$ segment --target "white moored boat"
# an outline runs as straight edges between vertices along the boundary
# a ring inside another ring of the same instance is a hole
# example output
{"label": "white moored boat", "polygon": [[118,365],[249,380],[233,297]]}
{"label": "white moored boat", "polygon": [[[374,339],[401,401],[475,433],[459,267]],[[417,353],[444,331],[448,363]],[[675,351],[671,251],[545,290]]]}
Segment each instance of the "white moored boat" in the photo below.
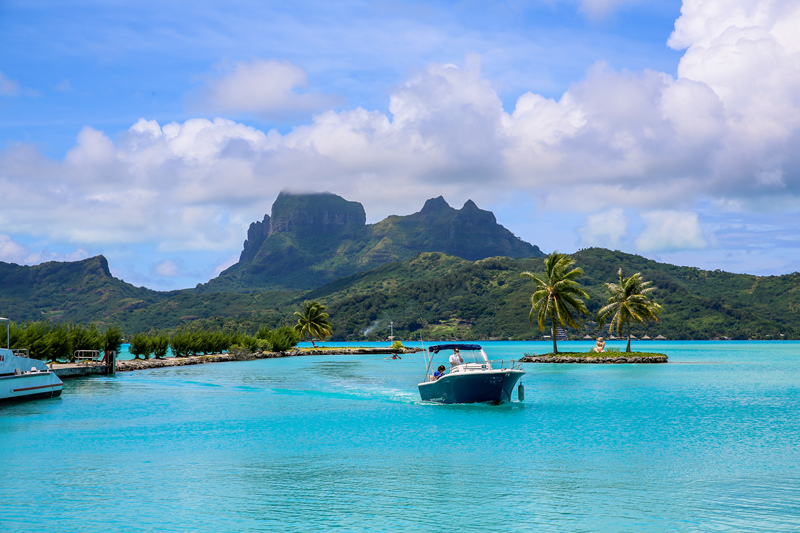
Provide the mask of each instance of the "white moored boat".
{"label": "white moored boat", "polygon": [[61,394],[63,385],[61,379],[47,367],[45,362],[15,354],[10,348],[9,327],[9,320],[5,318],[0,318],[0,322],[5,322],[7,333],[7,348],[0,348],[0,402],[15,402],[31,400],[41,398],[57,397]]}
{"label": "white moored boat", "polygon": [[[513,360],[507,361],[498,360],[490,361],[480,345],[469,344],[442,344],[428,347],[427,360],[426,381],[418,384],[421,400],[448,404],[459,403],[477,403],[481,402],[496,403],[510,402],[513,388],[525,373],[521,368],[521,363]],[[441,351],[456,351],[465,352],[462,364],[452,364],[449,369],[441,367],[441,373],[431,374],[434,356]]]}

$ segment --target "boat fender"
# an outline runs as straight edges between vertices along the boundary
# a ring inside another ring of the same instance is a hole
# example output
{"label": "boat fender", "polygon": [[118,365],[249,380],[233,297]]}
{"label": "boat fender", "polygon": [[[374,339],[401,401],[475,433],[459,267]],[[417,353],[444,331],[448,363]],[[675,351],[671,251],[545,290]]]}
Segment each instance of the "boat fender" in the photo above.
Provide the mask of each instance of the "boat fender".
{"label": "boat fender", "polygon": [[524,385],[520,383],[518,387],[518,397],[519,401],[524,401],[525,396]]}

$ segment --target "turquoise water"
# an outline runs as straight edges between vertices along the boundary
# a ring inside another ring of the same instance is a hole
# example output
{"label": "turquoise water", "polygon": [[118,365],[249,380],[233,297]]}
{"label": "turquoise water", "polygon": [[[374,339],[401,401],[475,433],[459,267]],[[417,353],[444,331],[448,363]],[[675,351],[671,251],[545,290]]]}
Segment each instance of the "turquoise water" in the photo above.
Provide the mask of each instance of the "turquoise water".
{"label": "turquoise water", "polygon": [[[152,370],[66,381],[61,398],[0,407],[0,530],[9,531],[477,531],[800,531],[800,343],[787,342],[650,342],[633,346],[669,354],[668,365],[525,365],[526,401],[501,406],[420,404],[416,385],[425,372],[421,353],[388,362],[381,356],[311,356]],[[482,342],[492,359],[518,357],[524,352],[547,352],[549,343]],[[593,342],[563,342],[559,349],[588,351]]]}

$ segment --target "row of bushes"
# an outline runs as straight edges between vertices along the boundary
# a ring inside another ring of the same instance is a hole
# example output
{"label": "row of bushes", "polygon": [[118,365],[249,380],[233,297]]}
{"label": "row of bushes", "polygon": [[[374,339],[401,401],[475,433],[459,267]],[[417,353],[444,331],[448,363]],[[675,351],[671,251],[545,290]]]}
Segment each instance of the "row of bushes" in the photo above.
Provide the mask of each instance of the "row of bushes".
{"label": "row of bushes", "polygon": [[122,343],[123,338],[121,330],[115,326],[108,327],[102,334],[94,324],[87,325],[79,324],[54,324],[44,321],[37,321],[19,325],[11,323],[9,327],[10,345],[12,349],[28,349],[32,358],[45,359],[53,361],[73,359],[73,353],[77,350],[93,350],[118,351]]}
{"label": "row of bushes", "polygon": [[[286,351],[297,345],[301,335],[291,327],[285,326],[274,329],[264,326],[253,336],[238,332],[181,329],[170,334],[164,331],[138,332],[131,337],[129,351],[136,358],[165,357],[170,349],[175,357],[184,357],[203,354],[221,353],[235,349],[240,352],[272,351],[279,352]],[[111,326],[101,333],[94,324],[53,324],[42,320],[19,325],[11,323],[10,332],[11,349],[28,348],[31,357],[55,362],[73,360],[75,350],[96,350],[119,351],[123,338],[121,330],[115,326]]]}
{"label": "row of bushes", "polygon": [[258,351],[283,352],[288,350],[297,345],[300,340],[300,334],[287,325],[273,330],[265,326],[258,331],[254,337],[238,332],[232,332],[197,330],[192,331],[184,330],[179,330],[171,336],[164,332],[138,333],[131,337],[129,351],[137,360],[140,356],[147,360],[151,355],[159,359],[165,357],[170,349],[175,357],[183,357],[216,353],[221,353],[233,350],[250,353]]}

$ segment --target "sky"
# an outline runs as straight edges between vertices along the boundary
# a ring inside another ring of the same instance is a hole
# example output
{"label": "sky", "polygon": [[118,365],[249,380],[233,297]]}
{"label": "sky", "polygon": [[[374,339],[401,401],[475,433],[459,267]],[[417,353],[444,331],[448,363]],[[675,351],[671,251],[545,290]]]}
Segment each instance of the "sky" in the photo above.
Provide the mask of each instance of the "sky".
{"label": "sky", "polygon": [[547,251],[572,252],[595,245],[669,263],[761,275],[776,275],[800,271],[800,37],[800,2],[793,0],[632,0],[336,1],[77,1],[0,0],[0,261],[28,265],[105,255],[115,278],[157,290],[188,288],[207,281],[238,260],[249,225],[268,214],[279,192],[331,192],[364,205],[369,223],[419,211],[427,199],[440,196],[457,209],[470,199],[521,238]]}

